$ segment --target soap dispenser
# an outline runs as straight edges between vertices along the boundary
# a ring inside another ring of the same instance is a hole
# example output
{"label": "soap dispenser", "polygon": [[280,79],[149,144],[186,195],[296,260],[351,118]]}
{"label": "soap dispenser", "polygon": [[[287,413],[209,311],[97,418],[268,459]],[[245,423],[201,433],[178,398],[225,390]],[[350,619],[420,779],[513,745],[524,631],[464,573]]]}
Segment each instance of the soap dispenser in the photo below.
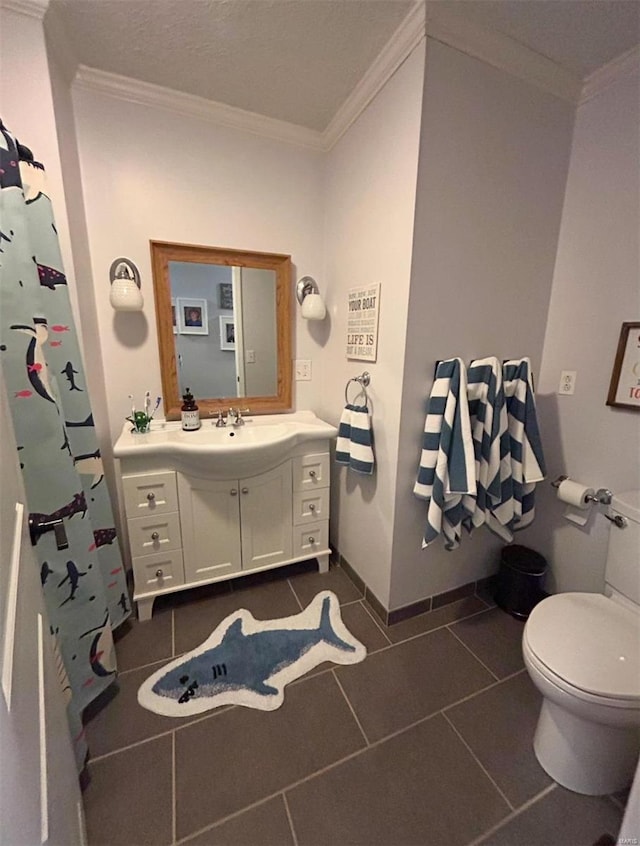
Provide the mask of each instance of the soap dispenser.
{"label": "soap dispenser", "polygon": [[181,415],[182,429],[186,431],[192,431],[200,428],[199,409],[189,388],[187,386],[183,399],[183,404],[181,410]]}

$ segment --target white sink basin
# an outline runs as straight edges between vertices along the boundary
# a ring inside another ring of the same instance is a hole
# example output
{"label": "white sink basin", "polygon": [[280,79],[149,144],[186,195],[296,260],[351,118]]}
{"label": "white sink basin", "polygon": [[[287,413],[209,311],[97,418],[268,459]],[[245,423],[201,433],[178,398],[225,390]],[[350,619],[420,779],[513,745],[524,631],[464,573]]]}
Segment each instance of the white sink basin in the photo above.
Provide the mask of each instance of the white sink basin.
{"label": "white sink basin", "polygon": [[316,440],[330,439],[336,436],[337,429],[308,411],[289,414],[249,417],[244,425],[237,428],[230,424],[224,427],[216,427],[215,420],[203,419],[201,429],[194,431],[183,431],[180,422],[153,422],[150,433],[140,434],[132,432],[130,423],[126,422],[114,448],[114,457],[121,459],[144,459],[146,465],[151,458],[171,457],[185,471],[201,476],[213,475],[229,477],[259,473],[287,457],[295,447]]}

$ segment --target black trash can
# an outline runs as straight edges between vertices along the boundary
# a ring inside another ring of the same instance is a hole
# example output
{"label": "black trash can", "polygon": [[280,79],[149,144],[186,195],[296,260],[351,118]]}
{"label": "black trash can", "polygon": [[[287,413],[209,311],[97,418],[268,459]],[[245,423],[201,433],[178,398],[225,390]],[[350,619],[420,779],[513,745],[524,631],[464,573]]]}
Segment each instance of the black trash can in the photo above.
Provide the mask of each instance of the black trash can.
{"label": "black trash can", "polygon": [[503,548],[499,572],[494,597],[497,605],[505,611],[519,619],[527,619],[534,606],[546,596],[541,585],[547,568],[546,559],[534,550],[521,545],[510,545]]}

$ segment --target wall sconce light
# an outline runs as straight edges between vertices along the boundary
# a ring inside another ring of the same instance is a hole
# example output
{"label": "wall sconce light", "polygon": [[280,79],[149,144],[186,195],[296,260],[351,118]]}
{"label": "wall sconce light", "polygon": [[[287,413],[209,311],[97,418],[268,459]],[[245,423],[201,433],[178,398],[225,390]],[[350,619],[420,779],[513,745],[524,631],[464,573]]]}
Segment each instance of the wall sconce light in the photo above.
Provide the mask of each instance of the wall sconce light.
{"label": "wall sconce light", "polygon": [[140,288],[141,284],[139,271],[133,262],[125,258],[118,258],[112,262],[109,273],[111,285],[110,296],[110,305],[117,311],[141,311],[144,303]]}
{"label": "wall sconce light", "polygon": [[326,308],[322,298],[319,293],[318,285],[313,278],[309,276],[305,276],[300,279],[296,286],[296,295],[298,302],[302,305],[301,312],[303,318],[309,320],[323,320],[326,315]]}

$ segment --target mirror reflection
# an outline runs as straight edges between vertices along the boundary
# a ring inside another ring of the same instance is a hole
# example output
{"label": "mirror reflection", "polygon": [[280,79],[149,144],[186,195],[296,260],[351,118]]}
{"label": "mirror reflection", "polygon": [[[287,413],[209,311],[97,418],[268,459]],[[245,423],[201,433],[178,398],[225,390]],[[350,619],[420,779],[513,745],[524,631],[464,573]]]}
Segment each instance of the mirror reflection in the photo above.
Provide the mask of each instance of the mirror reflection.
{"label": "mirror reflection", "polygon": [[168,419],[179,418],[182,394],[190,387],[203,413],[240,405],[258,413],[290,410],[291,405],[291,263],[288,255],[241,251],[151,241],[156,312],[165,412]]}
{"label": "mirror reflection", "polygon": [[233,266],[171,261],[168,266],[170,284],[179,393],[183,394],[187,386],[199,397],[241,397],[274,395],[277,390],[276,293],[276,275],[274,270]]}

